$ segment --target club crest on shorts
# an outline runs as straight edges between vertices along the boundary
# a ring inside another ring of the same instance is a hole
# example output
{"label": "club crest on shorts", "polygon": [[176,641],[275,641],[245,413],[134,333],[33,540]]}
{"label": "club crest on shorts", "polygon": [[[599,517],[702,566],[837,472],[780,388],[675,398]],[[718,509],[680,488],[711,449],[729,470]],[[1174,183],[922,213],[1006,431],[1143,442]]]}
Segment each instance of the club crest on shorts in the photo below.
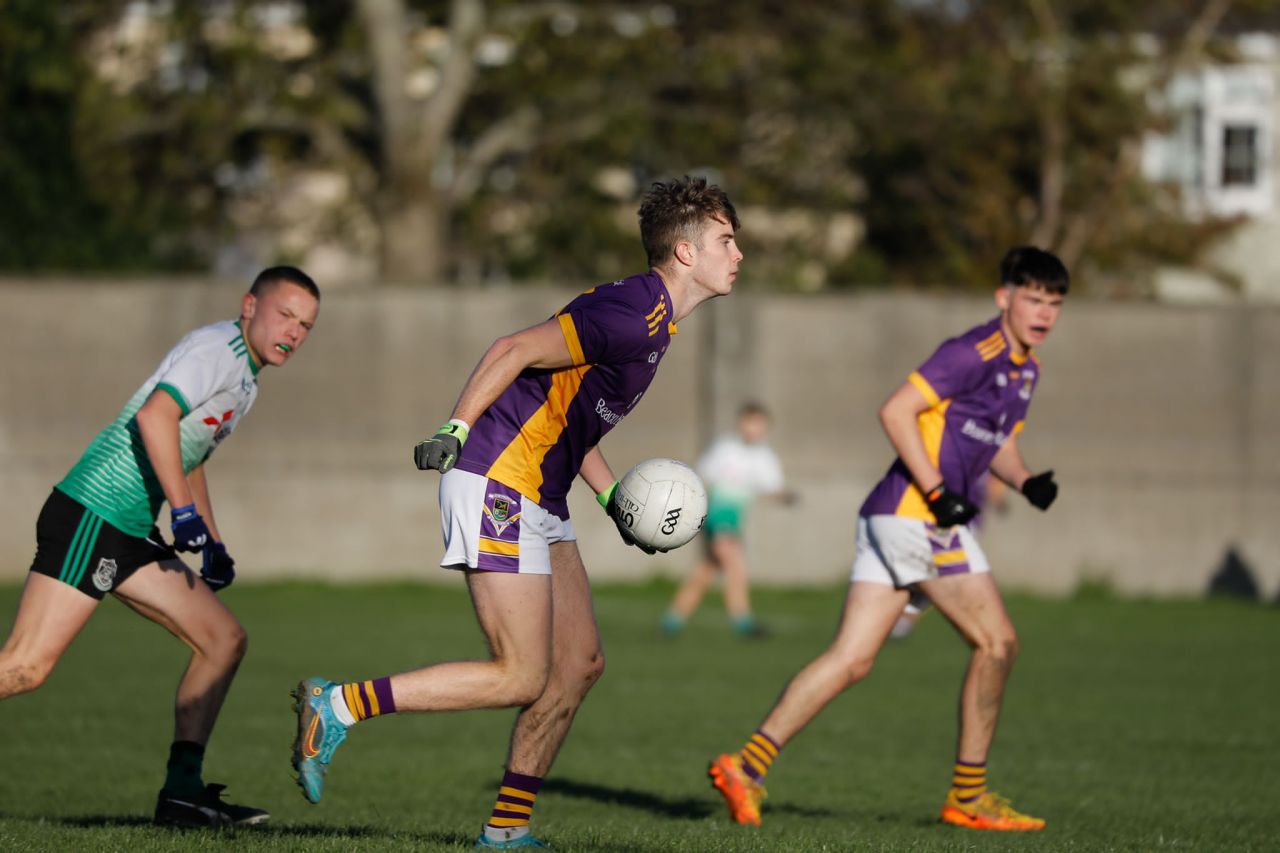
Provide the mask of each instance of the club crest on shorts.
{"label": "club crest on shorts", "polygon": [[521,513],[517,512],[513,513],[513,502],[509,496],[498,494],[490,494],[486,503],[482,508],[494,527],[496,535],[501,536],[506,529],[519,520]]}
{"label": "club crest on shorts", "polygon": [[118,570],[116,561],[112,559],[101,558],[92,576],[92,581],[96,589],[103,592],[107,592],[112,589]]}

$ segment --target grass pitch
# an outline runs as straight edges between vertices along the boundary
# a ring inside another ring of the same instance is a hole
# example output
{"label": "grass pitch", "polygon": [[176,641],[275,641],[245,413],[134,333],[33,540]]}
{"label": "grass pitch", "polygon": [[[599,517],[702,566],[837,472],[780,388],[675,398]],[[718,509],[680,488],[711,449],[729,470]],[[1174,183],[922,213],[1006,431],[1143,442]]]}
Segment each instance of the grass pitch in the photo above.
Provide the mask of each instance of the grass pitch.
{"label": "grass pitch", "polygon": [[[1280,845],[1280,610],[1228,603],[1010,599],[1024,645],[991,761],[992,784],[1026,811],[1048,818],[1048,830],[1034,835],[971,833],[936,823],[952,764],[955,696],[967,653],[942,618],[931,614],[906,641],[890,644],[868,681],[845,693],[781,754],[771,774],[763,828],[732,826],[703,774],[710,756],[742,745],[787,678],[830,640],[845,590],[760,591],[755,604],[776,634],[763,642],[732,638],[717,607],[706,607],[682,638],[659,639],[654,627],[672,589],[657,585],[596,590],[609,670],[585,705],[537,804],[534,829],[559,850],[653,851],[1276,850]],[[205,779],[229,783],[229,799],[271,809],[270,828],[223,833],[162,831],[149,823],[171,736],[171,700],[186,652],[163,631],[108,600],[41,691],[0,703],[0,850],[467,850],[492,806],[513,711],[398,716],[364,723],[337,753],[322,805],[308,806],[292,781],[288,761],[293,722],[288,691],[300,677],[368,678],[442,659],[481,656],[483,649],[464,591],[426,586],[244,585],[225,595],[250,632],[250,649],[209,748]],[[20,589],[0,586],[0,625],[7,633]]]}

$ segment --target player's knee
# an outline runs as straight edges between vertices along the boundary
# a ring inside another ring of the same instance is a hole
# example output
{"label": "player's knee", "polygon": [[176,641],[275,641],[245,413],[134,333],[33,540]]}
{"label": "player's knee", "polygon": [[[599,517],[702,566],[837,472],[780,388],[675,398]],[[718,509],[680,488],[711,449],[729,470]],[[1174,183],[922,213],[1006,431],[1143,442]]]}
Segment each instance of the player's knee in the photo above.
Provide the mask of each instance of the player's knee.
{"label": "player's knee", "polygon": [[978,651],[993,662],[1007,668],[1012,666],[1018,655],[1020,649],[1017,635],[1011,627],[1006,630],[997,631],[981,639],[978,644]]}
{"label": "player's knee", "polygon": [[852,685],[866,678],[870,673],[874,664],[874,657],[862,656],[846,661],[844,669],[847,682],[848,685]]}
{"label": "player's knee", "polygon": [[519,707],[531,705],[541,697],[546,688],[548,677],[548,671],[527,671],[512,673],[509,677],[506,684],[506,698],[508,706]]}
{"label": "player's knee", "polygon": [[584,690],[590,689],[602,676],[605,670],[605,658],[603,652],[598,649],[591,654],[585,657],[579,669],[579,678]]}
{"label": "player's knee", "polygon": [[246,630],[236,620],[232,619],[227,623],[211,633],[205,642],[201,644],[208,656],[224,664],[232,666],[239,664],[247,652],[248,644],[248,636]]}
{"label": "player's knee", "polygon": [[15,655],[5,655],[0,661],[0,698],[31,692],[42,686],[48,679],[57,660],[36,658],[21,658]]}

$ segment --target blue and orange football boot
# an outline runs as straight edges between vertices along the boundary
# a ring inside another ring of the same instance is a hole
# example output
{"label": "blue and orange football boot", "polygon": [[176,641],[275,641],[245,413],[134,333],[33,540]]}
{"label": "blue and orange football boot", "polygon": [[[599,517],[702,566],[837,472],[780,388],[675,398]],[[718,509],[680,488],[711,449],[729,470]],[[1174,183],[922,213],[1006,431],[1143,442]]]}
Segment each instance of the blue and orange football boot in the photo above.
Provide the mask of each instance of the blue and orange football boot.
{"label": "blue and orange football boot", "polygon": [[337,748],[347,737],[348,727],[339,720],[333,711],[328,694],[337,684],[315,676],[300,682],[290,694],[295,700],[294,709],[298,716],[297,734],[292,749],[292,765],[297,773],[297,783],[308,801],[314,804],[320,802],[328,767]]}

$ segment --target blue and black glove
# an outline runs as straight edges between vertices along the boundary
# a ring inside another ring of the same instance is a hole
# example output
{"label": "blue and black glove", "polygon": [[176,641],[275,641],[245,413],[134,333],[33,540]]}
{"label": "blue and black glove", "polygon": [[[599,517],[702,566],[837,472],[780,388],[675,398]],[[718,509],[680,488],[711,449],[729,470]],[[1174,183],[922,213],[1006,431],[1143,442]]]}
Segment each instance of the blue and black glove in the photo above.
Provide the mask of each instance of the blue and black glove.
{"label": "blue and black glove", "polygon": [[179,551],[194,552],[201,551],[211,539],[207,526],[193,503],[182,507],[173,508],[171,515],[171,526],[174,537],[174,548]]}
{"label": "blue and black glove", "polygon": [[1031,504],[1042,511],[1046,510],[1055,500],[1059,489],[1053,478],[1053,471],[1049,470],[1040,474],[1027,478],[1021,488],[1023,494]]}
{"label": "blue and black glove", "polygon": [[620,504],[618,498],[619,485],[616,480],[609,488],[597,495],[597,500],[615,524],[623,541],[627,544],[636,547],[650,555],[656,554],[658,550],[641,544],[634,537],[630,527],[634,520],[633,512]]}
{"label": "blue and black glove", "polygon": [[414,460],[418,469],[423,470],[434,469],[439,470],[442,474],[450,470],[456,462],[469,433],[469,426],[459,419],[452,419],[438,430],[434,436],[417,444],[414,450]]}
{"label": "blue and black glove", "polygon": [[979,507],[962,494],[949,490],[943,483],[926,493],[926,504],[935,517],[938,528],[945,528],[966,524],[974,518],[980,511]]}
{"label": "blue and black glove", "polygon": [[234,560],[230,556],[222,542],[210,541],[203,551],[203,562],[201,572],[201,579],[216,593],[230,586],[235,579]]}

